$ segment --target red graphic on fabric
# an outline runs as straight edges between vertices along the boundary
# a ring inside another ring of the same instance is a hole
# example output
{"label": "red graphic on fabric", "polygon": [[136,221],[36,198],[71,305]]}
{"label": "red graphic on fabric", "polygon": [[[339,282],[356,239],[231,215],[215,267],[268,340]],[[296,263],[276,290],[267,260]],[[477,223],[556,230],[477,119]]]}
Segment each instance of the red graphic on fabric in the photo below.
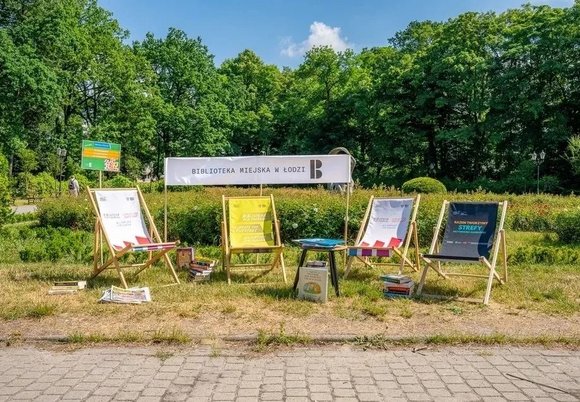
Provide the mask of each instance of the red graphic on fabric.
{"label": "red graphic on fabric", "polygon": [[373,246],[375,248],[382,248],[385,244],[385,242],[378,240],[376,240]]}
{"label": "red graphic on fabric", "polygon": [[151,239],[144,237],[136,236],[137,243],[140,244],[148,244],[152,243]]}
{"label": "red graphic on fabric", "polygon": [[134,245],[133,244],[133,243],[127,241],[123,241],[123,242],[125,246],[125,247],[130,246]]}
{"label": "red graphic on fabric", "polygon": [[360,246],[364,247],[368,247],[369,245],[370,244],[366,242],[362,242],[361,241]]}
{"label": "red graphic on fabric", "polygon": [[392,237],[387,247],[390,248],[395,248],[399,246],[402,242],[402,239]]}

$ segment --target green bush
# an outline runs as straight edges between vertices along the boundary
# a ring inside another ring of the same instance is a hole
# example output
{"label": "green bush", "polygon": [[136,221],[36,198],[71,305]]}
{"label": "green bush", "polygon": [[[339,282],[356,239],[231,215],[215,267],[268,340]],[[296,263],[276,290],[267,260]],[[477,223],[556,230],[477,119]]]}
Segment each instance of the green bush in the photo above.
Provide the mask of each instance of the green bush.
{"label": "green bush", "polygon": [[508,262],[514,264],[576,264],[580,263],[580,249],[572,247],[556,247],[534,246],[526,246],[517,248],[508,258]]}
{"label": "green bush", "polygon": [[402,191],[405,193],[422,193],[426,194],[439,193],[446,193],[447,191],[445,185],[439,181],[435,179],[428,177],[420,177],[409,180],[402,185]]}
{"label": "green bush", "polygon": [[30,222],[34,221],[38,219],[38,214],[35,212],[27,212],[29,213],[13,214],[7,219],[7,223],[15,223],[26,222]]}
{"label": "green bush", "polygon": [[[500,195],[482,192],[468,194],[426,194],[421,197],[417,221],[420,245],[428,248],[443,200],[448,199],[456,201],[501,201],[506,199],[509,204],[506,220],[506,230],[545,232],[554,230],[556,217],[560,212],[577,208],[578,196],[526,195]],[[344,232],[345,196],[320,189],[272,188],[264,190],[264,194],[274,194],[281,227],[282,240],[287,244],[293,239],[305,237],[324,237],[342,238]],[[221,237],[220,225],[222,218],[221,195],[225,194],[229,196],[258,195],[257,188],[245,188],[195,187],[186,192],[168,192],[168,239],[177,240],[190,245],[218,245]],[[95,219],[87,197],[63,197],[67,200],[45,200],[39,204],[38,218],[41,226],[75,228],[92,231]],[[348,233],[351,243],[355,238],[371,195],[382,197],[399,197],[400,193],[384,189],[360,190],[354,192],[350,198]],[[164,230],[164,194],[155,191],[144,195],[161,235]]]}
{"label": "green bush", "polygon": [[8,177],[9,173],[9,164],[8,160],[5,156],[5,155],[0,153],[0,175],[3,176]]}
{"label": "green bush", "polygon": [[135,187],[136,183],[131,179],[120,174],[117,174],[112,178],[103,182],[103,188],[130,188]]}
{"label": "green bush", "polygon": [[[53,178],[48,172],[43,172],[35,176],[29,173],[20,173],[16,176],[15,185],[15,195],[24,198],[28,197],[43,198],[49,197],[55,195],[59,189],[58,181]],[[61,189],[66,192],[66,185],[62,185]]]}
{"label": "green bush", "polygon": [[9,221],[13,215],[11,208],[11,195],[9,189],[9,183],[7,177],[1,174],[0,175],[0,227],[5,223]]}
{"label": "green bush", "polygon": [[24,262],[34,262],[49,261],[53,262],[62,261],[87,263],[92,260],[93,248],[92,234],[84,231],[73,231],[69,229],[61,228],[36,228],[33,232],[33,236],[36,241],[29,239],[19,253],[20,259]]}
{"label": "green bush", "polygon": [[557,215],[555,219],[554,229],[560,241],[567,244],[576,243],[580,243],[580,208],[574,211],[570,211],[562,212]]}
{"label": "green bush", "polygon": [[91,231],[94,229],[94,224],[95,220],[93,211],[89,204],[88,200],[82,197],[77,198],[65,196],[58,199],[47,199],[39,203],[37,212],[40,226],[45,227],[57,227],[76,229]]}

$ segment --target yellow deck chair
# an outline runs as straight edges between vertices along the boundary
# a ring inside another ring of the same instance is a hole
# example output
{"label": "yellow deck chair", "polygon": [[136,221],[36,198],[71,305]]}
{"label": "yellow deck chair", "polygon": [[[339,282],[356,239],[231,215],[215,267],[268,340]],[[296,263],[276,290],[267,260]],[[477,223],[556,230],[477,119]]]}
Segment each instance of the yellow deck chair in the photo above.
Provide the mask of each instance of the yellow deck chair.
{"label": "yellow deck chair", "polygon": [[[230,197],[222,196],[223,215],[222,226],[222,261],[227,273],[228,284],[231,284],[231,272],[235,270],[252,270],[263,271],[254,280],[273,270],[277,265],[281,266],[284,282],[287,282],[283,253],[284,246],[281,242],[279,226],[273,196],[248,197]],[[232,263],[232,257],[237,254],[260,254],[269,253],[273,254],[272,263],[260,263],[257,256],[255,264]]]}
{"label": "yellow deck chair", "polygon": [[[442,206],[429,252],[420,256],[425,263],[417,290],[417,295],[421,295],[429,267],[446,279],[450,276],[457,276],[487,278],[487,285],[483,300],[484,305],[489,304],[493,280],[497,279],[502,286],[507,280],[507,253],[504,226],[507,210],[508,201],[498,202],[449,202],[445,200]],[[465,263],[478,263],[484,266],[488,271],[486,275],[468,273],[455,271],[447,272],[443,270],[442,262]],[[503,278],[495,271],[500,250],[503,268]],[[444,218],[447,213],[447,221],[442,241],[439,244],[440,232]],[[501,206],[501,213],[498,225],[498,210]],[[473,299],[459,298],[464,300],[473,301]]]}
{"label": "yellow deck chair", "polygon": [[[167,253],[176,248],[176,242],[162,242],[146,204],[139,188],[111,189],[88,189],[90,200],[96,216],[93,267],[93,273],[91,280],[106,269],[116,269],[121,279],[122,285],[127,288],[127,283],[123,272],[124,268],[136,268],[135,276],[139,273],[159,260],[164,259],[166,266],[170,269],[174,282],[178,284],[179,280]],[[132,264],[124,264],[120,261],[121,257],[132,252],[149,252],[146,262]],[[110,257],[105,261],[101,262],[101,253],[102,239],[106,244]],[[147,220],[147,226],[143,218],[143,214]]]}
{"label": "yellow deck chair", "polygon": [[[420,194],[413,198],[387,198],[371,197],[360,227],[354,246],[348,246],[348,255],[344,278],[348,275],[356,258],[369,267],[388,265],[396,265],[391,263],[373,263],[369,262],[370,257],[377,258],[390,257],[394,254],[400,258],[399,273],[403,271],[404,267],[408,266],[415,271],[419,271],[419,250],[416,218],[420,201]],[[415,263],[407,256],[413,239],[414,247]]]}

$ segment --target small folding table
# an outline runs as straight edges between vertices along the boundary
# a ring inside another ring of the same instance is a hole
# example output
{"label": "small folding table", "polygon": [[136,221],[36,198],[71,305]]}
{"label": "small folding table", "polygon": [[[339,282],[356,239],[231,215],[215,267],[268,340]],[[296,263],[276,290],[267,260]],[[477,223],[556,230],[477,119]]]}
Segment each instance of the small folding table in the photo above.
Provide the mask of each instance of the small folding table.
{"label": "small folding table", "polygon": [[343,240],[337,239],[313,238],[308,239],[302,239],[292,240],[300,246],[302,250],[294,282],[293,290],[296,291],[298,285],[300,274],[300,268],[304,265],[308,251],[323,252],[327,252],[329,256],[329,261],[331,278],[331,282],[335,290],[336,296],[340,296],[337,268],[335,254],[336,251],[342,251],[346,249],[346,247]]}

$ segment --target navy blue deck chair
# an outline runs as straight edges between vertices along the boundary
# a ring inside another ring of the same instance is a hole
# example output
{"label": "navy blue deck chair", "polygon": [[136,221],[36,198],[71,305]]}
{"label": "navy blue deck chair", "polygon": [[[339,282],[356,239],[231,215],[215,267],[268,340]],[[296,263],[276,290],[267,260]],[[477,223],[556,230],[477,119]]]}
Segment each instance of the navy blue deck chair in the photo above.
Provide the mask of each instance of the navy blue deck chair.
{"label": "navy blue deck chair", "polygon": [[[489,304],[493,280],[497,279],[503,285],[507,280],[507,254],[505,232],[503,228],[507,210],[507,201],[499,202],[452,202],[444,201],[435,230],[429,253],[420,255],[425,264],[420,279],[417,294],[421,294],[429,268],[431,268],[444,278],[451,276],[463,276],[487,278],[487,285],[483,301],[485,305]],[[470,263],[480,263],[490,271],[485,275],[459,272],[445,272],[442,267],[441,262]],[[503,268],[503,279],[495,272],[500,249]],[[439,243],[441,225],[447,212],[447,221],[442,241]],[[501,207],[501,215],[498,223],[498,211]]]}

